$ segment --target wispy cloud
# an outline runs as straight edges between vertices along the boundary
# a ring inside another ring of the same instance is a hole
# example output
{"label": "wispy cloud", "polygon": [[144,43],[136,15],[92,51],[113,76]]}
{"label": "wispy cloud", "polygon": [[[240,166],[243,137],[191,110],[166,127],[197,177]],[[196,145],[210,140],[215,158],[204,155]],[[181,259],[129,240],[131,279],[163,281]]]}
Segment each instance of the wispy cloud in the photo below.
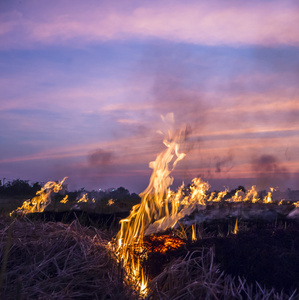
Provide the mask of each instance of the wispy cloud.
{"label": "wispy cloud", "polygon": [[299,5],[294,1],[239,1],[235,0],[187,1],[171,0],[117,1],[92,1],[62,0],[55,6],[52,1],[12,1],[0,2],[0,129],[0,162],[2,172],[15,177],[33,173],[37,181],[43,173],[63,177],[72,174],[72,183],[98,186],[98,182],[136,182],[151,172],[147,166],[164,147],[161,136],[156,131],[162,127],[160,116],[173,111],[177,127],[188,124],[191,135],[181,150],[187,153],[186,159],[179,165],[175,174],[184,177],[202,175],[212,178],[253,177],[252,163],[264,155],[271,156],[290,173],[299,171],[299,120],[298,55],[299,37],[296,26],[299,15]]}
{"label": "wispy cloud", "polygon": [[97,41],[155,38],[173,41],[212,45],[299,45],[299,38],[296,27],[299,13],[298,5],[293,1],[253,1],[249,3],[234,1],[226,1],[224,5],[223,1],[191,1],[187,4],[182,1],[145,1],[132,3],[115,1],[109,1],[109,4],[102,2],[90,2],[90,6],[80,1],[61,1],[59,6],[47,5],[34,1],[29,1],[19,6],[17,2],[11,7],[15,10],[2,13],[2,29],[0,33],[2,37],[2,48],[31,47],[37,43],[46,44],[62,44],[70,42],[80,45]]}

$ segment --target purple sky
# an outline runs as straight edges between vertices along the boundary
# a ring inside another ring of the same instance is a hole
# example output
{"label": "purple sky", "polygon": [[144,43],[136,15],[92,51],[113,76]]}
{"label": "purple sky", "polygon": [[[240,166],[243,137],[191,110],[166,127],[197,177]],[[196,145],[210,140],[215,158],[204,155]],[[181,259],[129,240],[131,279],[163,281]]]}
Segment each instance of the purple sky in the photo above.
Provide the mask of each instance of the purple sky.
{"label": "purple sky", "polygon": [[61,180],[65,175],[70,189],[94,189],[124,186],[132,192],[141,192],[147,185],[151,172],[148,165],[164,147],[161,136],[156,132],[163,126],[160,116],[173,111],[177,126],[187,123],[193,132],[184,148],[188,156],[178,165],[174,174],[176,185],[182,181],[189,182],[195,176],[202,176],[217,188],[224,186],[235,187],[240,184],[256,184],[260,187],[273,186],[299,188],[299,2],[286,0],[224,1],[170,1],[166,0],[130,1],[79,1],[75,0],[43,1],[1,0],[0,8],[0,179],[12,180],[17,178],[33,181]]}

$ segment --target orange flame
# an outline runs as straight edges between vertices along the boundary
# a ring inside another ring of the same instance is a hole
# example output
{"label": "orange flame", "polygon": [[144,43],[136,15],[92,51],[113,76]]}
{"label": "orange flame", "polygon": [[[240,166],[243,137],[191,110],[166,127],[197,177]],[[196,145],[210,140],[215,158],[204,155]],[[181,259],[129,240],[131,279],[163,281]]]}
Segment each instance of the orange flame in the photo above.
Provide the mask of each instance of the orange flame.
{"label": "orange flame", "polygon": [[78,203],[87,203],[89,201],[87,193],[84,193],[81,198],[76,202]]}
{"label": "orange flame", "polygon": [[29,214],[27,213],[43,212],[46,207],[51,203],[51,196],[52,192],[57,193],[61,190],[63,186],[62,186],[67,177],[64,177],[63,180],[57,183],[57,182],[50,181],[48,182],[37,192],[35,197],[30,200],[30,199],[24,201],[21,207],[19,207],[15,210],[10,213],[11,217],[14,213]]}
{"label": "orange flame", "polygon": [[[121,228],[116,238],[118,242],[118,247],[117,251],[120,258],[123,262],[124,267],[129,270],[128,274],[131,274],[136,264],[135,258],[132,254],[132,248],[139,249],[143,243],[143,236],[150,233],[162,224],[170,215],[172,213],[177,211],[179,204],[169,191],[169,187],[172,183],[173,179],[170,175],[177,163],[185,157],[185,153],[179,153],[180,144],[183,142],[186,136],[186,128],[177,132],[171,129],[167,133],[167,137],[163,142],[167,148],[157,156],[156,160],[149,165],[153,170],[148,187],[141,195],[142,199],[140,204],[134,206],[128,218],[121,220]],[[146,290],[147,281],[146,276],[142,273],[137,280],[139,286]],[[163,120],[173,122],[173,115],[169,114]],[[148,230],[151,224],[156,224],[154,229]],[[175,200],[171,204],[168,202]]]}
{"label": "orange flame", "polygon": [[293,204],[297,209],[299,206],[299,201],[295,202]]}
{"label": "orange flame", "polygon": [[67,195],[59,202],[64,204],[68,202],[68,195]]}
{"label": "orange flame", "polygon": [[238,228],[238,219],[237,217],[235,224],[233,233],[236,234],[237,234],[239,229]]}
{"label": "orange flame", "polygon": [[196,231],[196,224],[193,224],[192,227],[192,242],[195,242],[197,240]]}
{"label": "orange flame", "polygon": [[274,202],[272,200],[272,192],[276,190],[275,189],[271,187],[270,190],[265,197],[264,196],[263,203],[264,203],[266,204]]}

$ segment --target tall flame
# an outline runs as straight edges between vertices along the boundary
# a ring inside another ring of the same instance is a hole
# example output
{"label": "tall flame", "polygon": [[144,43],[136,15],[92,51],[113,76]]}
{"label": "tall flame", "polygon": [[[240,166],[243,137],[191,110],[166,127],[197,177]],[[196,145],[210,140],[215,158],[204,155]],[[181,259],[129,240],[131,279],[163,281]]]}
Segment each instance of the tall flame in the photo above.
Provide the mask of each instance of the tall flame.
{"label": "tall flame", "polygon": [[[118,254],[128,274],[134,274],[133,269],[136,269],[136,264],[135,257],[132,253],[132,248],[135,251],[142,246],[144,235],[150,233],[148,230],[151,224],[158,223],[169,217],[171,212],[169,204],[170,199],[174,200],[171,207],[172,211],[177,211],[178,202],[171,197],[169,187],[172,183],[173,179],[170,175],[172,171],[180,160],[184,158],[185,154],[179,152],[180,145],[184,140],[186,136],[187,128],[177,131],[172,129],[168,130],[167,135],[163,142],[167,148],[157,156],[156,160],[150,163],[150,167],[153,169],[149,184],[145,190],[141,195],[142,199],[140,204],[134,206],[128,218],[121,220],[121,228],[116,238],[118,242]],[[143,282],[139,284],[145,291],[146,284],[146,280],[144,272],[138,270],[140,276],[134,276]],[[172,115],[168,115],[167,120],[172,119]]]}

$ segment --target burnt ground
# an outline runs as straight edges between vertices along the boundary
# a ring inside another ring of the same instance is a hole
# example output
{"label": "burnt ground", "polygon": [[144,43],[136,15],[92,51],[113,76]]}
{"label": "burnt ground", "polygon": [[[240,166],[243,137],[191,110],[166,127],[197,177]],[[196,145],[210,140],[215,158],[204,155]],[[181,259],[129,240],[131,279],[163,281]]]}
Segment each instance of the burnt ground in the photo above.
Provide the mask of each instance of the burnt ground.
{"label": "burnt ground", "polygon": [[[219,264],[221,269],[226,273],[236,277],[246,278],[247,282],[253,284],[257,281],[260,284],[270,289],[274,287],[276,291],[280,291],[291,292],[296,289],[299,289],[299,223],[294,220],[288,220],[283,217],[272,222],[268,222],[264,220],[239,221],[239,225],[240,231],[236,234],[224,234],[224,232],[229,232],[234,224],[233,220],[217,220],[207,223],[203,223],[201,229],[204,233],[203,237],[195,242],[188,241],[178,249],[174,250],[170,248],[165,254],[152,251],[148,252],[148,259],[144,263],[150,277],[157,276],[169,262],[181,256],[185,256],[188,251],[193,251],[205,247],[209,248],[213,247],[215,251],[215,260]],[[151,237],[147,237],[147,242],[151,243]],[[171,236],[174,232],[168,232]],[[152,243],[158,243],[154,240]]]}
{"label": "burnt ground", "polygon": [[[230,218],[206,221],[197,226],[198,241],[191,242],[191,227],[186,229],[186,235],[189,239],[182,239],[183,243],[178,248],[170,246],[163,253],[153,250],[163,246],[167,236],[171,238],[170,245],[176,243],[179,239],[176,231],[168,231],[154,236],[165,236],[161,240],[151,236],[145,237],[147,248],[147,260],[143,264],[150,279],[160,274],[167,265],[173,260],[184,256],[189,252],[204,248],[214,248],[215,260],[220,266],[222,271],[233,276],[245,278],[248,283],[258,283],[270,289],[274,287],[276,291],[284,291],[290,293],[295,289],[299,289],[299,222],[295,220],[290,220],[279,214],[275,219],[269,220],[262,219],[238,220],[239,231],[236,235],[232,233],[237,218]],[[62,213],[46,212],[26,215],[32,220],[53,221],[67,223],[77,220],[84,226],[93,226],[97,228],[108,228],[117,233],[120,220],[127,217],[128,213],[105,214],[88,213],[80,211],[72,211]]]}

